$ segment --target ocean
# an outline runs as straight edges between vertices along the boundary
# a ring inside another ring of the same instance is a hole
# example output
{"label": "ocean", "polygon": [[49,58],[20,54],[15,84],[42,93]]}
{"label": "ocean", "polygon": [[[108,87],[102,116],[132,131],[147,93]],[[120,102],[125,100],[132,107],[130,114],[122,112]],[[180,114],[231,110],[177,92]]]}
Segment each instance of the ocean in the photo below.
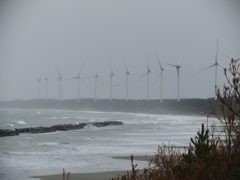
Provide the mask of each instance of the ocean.
{"label": "ocean", "polygon": [[[196,132],[201,129],[201,123],[207,124],[207,117],[201,116],[182,116],[166,114],[167,115],[137,113],[103,112],[86,111],[58,110],[50,109],[46,110],[40,109],[0,109],[0,129],[10,129],[41,126],[46,127],[61,124],[70,124],[109,121],[122,121],[124,125],[100,127],[95,127],[90,124],[79,130],[64,131],[60,131],[49,133],[34,134],[28,133],[23,133],[18,136],[0,137],[0,179],[9,180],[19,180],[31,176],[57,174],[61,174],[64,167],[66,172],[77,173],[100,172],[108,171],[131,170],[130,161],[111,158],[115,156],[146,155],[154,155],[157,151],[158,145],[167,144],[173,144],[177,146],[188,146],[190,142],[190,138],[196,136]],[[136,161],[139,168],[147,167],[147,162],[141,161]],[[208,124],[217,123],[216,119],[208,118]]]}

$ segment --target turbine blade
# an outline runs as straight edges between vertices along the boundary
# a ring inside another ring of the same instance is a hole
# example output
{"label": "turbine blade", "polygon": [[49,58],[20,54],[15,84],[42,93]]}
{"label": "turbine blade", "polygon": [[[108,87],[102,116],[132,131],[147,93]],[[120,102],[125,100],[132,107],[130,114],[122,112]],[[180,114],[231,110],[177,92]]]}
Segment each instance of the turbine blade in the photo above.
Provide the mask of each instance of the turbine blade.
{"label": "turbine blade", "polygon": [[97,72],[97,76],[98,75],[102,61],[101,59]]}
{"label": "turbine blade", "polygon": [[205,68],[202,70],[196,73],[197,74],[198,74],[203,71],[212,67],[216,65],[217,64],[214,64],[210,66]]}
{"label": "turbine blade", "polygon": [[123,58],[127,72],[128,73],[129,72],[130,73],[127,66],[125,59]]}
{"label": "turbine blade", "polygon": [[174,71],[172,70],[163,68],[163,71]]}
{"label": "turbine blade", "polygon": [[161,75],[160,73],[155,80],[153,86],[154,86],[158,79]]}
{"label": "turbine blade", "polygon": [[149,65],[147,53],[146,51],[146,55],[147,65],[147,70],[151,69],[149,67]]}
{"label": "turbine blade", "polygon": [[137,80],[136,83],[142,79],[142,78],[148,74],[148,72],[146,73]]}
{"label": "turbine blade", "polygon": [[79,78],[83,67],[84,61],[83,62],[80,69],[78,76]]}
{"label": "turbine blade", "polygon": [[45,80],[49,80],[48,79],[46,75],[45,73]]}
{"label": "turbine blade", "polygon": [[61,78],[61,76],[57,67],[56,65],[56,68],[59,78]]}
{"label": "turbine blade", "polygon": [[81,79],[83,79],[92,78],[96,76],[89,76],[87,77]]}
{"label": "turbine blade", "polygon": [[123,79],[119,77],[114,74],[113,76],[123,81],[125,81]]}
{"label": "turbine blade", "polygon": [[219,62],[218,65],[222,67],[223,68],[225,67],[221,64]]}
{"label": "turbine blade", "polygon": [[218,38],[217,41],[217,49],[215,59],[215,63],[219,62],[218,61]]}
{"label": "turbine blade", "polygon": [[104,85],[103,81],[98,77],[96,78]]}
{"label": "turbine blade", "polygon": [[150,70],[150,73],[155,74],[159,74],[155,72]]}
{"label": "turbine blade", "polygon": [[178,67],[179,66],[181,62],[181,57],[178,63]]}
{"label": "turbine blade", "polygon": [[74,77],[72,78],[63,79],[65,80],[78,79],[78,77]]}
{"label": "turbine blade", "polygon": [[88,88],[89,88],[85,82],[81,79],[80,79],[83,84]]}
{"label": "turbine blade", "polygon": [[160,60],[155,50],[154,51],[156,56],[158,60],[159,65],[161,70],[164,69],[161,65]]}
{"label": "turbine blade", "polygon": [[177,67],[177,65],[169,64],[168,65],[172,66]]}
{"label": "turbine blade", "polygon": [[221,54],[230,59],[232,59],[232,58],[221,52],[220,51]]}
{"label": "turbine blade", "polygon": [[110,76],[104,84],[106,84],[111,78]]}
{"label": "turbine blade", "polygon": [[111,68],[111,72],[113,75],[113,70],[112,61],[110,57]]}

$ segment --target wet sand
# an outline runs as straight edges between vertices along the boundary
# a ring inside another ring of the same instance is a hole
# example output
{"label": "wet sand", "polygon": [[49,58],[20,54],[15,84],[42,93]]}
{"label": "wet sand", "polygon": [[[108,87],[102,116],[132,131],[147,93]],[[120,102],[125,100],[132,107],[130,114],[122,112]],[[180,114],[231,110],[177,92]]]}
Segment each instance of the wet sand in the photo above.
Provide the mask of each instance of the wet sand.
{"label": "wet sand", "polygon": [[[130,171],[129,167],[124,171],[111,171],[105,172],[87,173],[79,173],[71,174],[70,172],[69,180],[108,180],[126,174],[127,171]],[[55,175],[42,176],[38,176],[30,177],[34,179],[35,178],[39,178],[42,180],[63,180],[63,175],[61,174],[57,174]],[[146,161],[152,157],[154,156],[147,156],[147,159],[145,155],[142,156],[134,156],[134,160],[141,161]],[[130,156],[115,156],[117,157],[113,157],[113,159],[117,159],[128,160],[130,164],[131,163],[131,159]],[[67,176],[65,176],[65,180],[67,180]]]}

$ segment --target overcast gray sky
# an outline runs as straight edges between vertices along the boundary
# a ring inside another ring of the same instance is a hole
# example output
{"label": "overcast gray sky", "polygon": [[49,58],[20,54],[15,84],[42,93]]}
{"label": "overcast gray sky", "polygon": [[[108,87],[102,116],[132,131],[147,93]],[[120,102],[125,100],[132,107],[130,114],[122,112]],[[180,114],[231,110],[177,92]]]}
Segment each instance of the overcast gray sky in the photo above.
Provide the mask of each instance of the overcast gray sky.
{"label": "overcast gray sky", "polygon": [[[144,74],[147,70],[146,52],[147,51],[150,69],[157,73],[161,72],[154,51],[156,51],[164,67],[175,71],[164,72],[163,85],[163,98],[177,99],[177,74],[174,68],[167,64],[177,64],[181,58],[180,87],[180,98],[208,98],[214,96],[214,67],[196,75],[197,72],[215,62],[217,39],[219,39],[219,51],[235,58],[240,58],[240,0],[199,0],[195,1],[189,0],[174,0],[170,1],[158,0],[123,0],[119,1],[109,0],[50,0],[40,0],[36,1],[28,0],[2,0],[0,6],[0,100],[27,99],[38,98],[38,79],[42,71],[44,71],[41,84],[41,97],[45,98],[45,83],[44,79],[45,73],[49,79],[49,98],[58,99],[58,76],[55,66],[57,66],[63,78],[76,77],[84,60],[81,77],[92,76],[96,74],[100,61],[102,61],[99,73],[100,78],[105,84],[98,83],[98,98],[109,98],[110,84],[108,80],[111,69],[110,60],[112,60],[113,70],[116,75],[124,79],[126,78],[126,71],[123,59],[124,57],[130,71],[139,74]],[[129,99],[147,99],[147,76],[136,83],[141,75],[129,75]],[[73,80],[63,81],[63,99],[77,98],[77,81]],[[81,83],[80,98],[94,98],[94,78],[84,79],[88,87]],[[113,79],[113,98],[125,98],[125,82],[118,79]],[[158,99],[160,95],[160,79],[153,85],[157,75],[150,74],[150,99]],[[218,84],[221,85],[225,82],[222,69],[218,67]],[[229,60],[221,54],[218,54],[218,60],[224,66],[228,66]]]}

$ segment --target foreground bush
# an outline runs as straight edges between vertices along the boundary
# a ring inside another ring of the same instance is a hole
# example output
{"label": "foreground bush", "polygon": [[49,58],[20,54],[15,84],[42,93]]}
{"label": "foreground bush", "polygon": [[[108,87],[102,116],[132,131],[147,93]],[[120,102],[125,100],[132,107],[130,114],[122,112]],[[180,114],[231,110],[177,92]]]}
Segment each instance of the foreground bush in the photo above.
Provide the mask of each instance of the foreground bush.
{"label": "foreground bush", "polygon": [[135,168],[138,166],[133,164],[133,156],[131,157],[132,167],[132,171],[120,177],[114,178],[111,180],[240,180],[240,77],[239,66],[232,58],[229,69],[224,69],[224,74],[227,80],[228,84],[223,86],[223,92],[221,93],[220,88],[216,86],[217,103],[217,107],[213,108],[211,114],[215,116],[222,124],[222,129],[221,136],[214,136],[214,125],[211,129],[211,132],[202,125],[201,130],[198,132],[196,137],[191,139],[190,147],[182,154],[181,154],[176,147],[163,145],[164,146],[159,146],[157,154],[148,161],[148,168],[140,171]]}
{"label": "foreground bush", "polygon": [[[148,160],[149,167],[141,171],[136,169],[137,165],[134,165],[133,160],[133,156],[131,156],[132,167],[132,171],[128,172],[124,175],[120,177],[114,178],[111,180],[168,180],[172,179],[177,180],[209,180],[207,179],[216,180],[240,180],[240,149],[238,148],[232,150],[231,154],[228,154],[228,150],[226,145],[224,141],[219,138],[215,139],[210,135],[210,131],[205,129],[203,124],[201,131],[197,133],[197,135],[193,140],[191,137],[191,143],[189,149],[185,153],[181,154],[179,150],[176,147],[163,145],[164,146],[159,146],[157,154],[152,158]],[[236,143],[240,143],[240,139],[238,137]]]}

